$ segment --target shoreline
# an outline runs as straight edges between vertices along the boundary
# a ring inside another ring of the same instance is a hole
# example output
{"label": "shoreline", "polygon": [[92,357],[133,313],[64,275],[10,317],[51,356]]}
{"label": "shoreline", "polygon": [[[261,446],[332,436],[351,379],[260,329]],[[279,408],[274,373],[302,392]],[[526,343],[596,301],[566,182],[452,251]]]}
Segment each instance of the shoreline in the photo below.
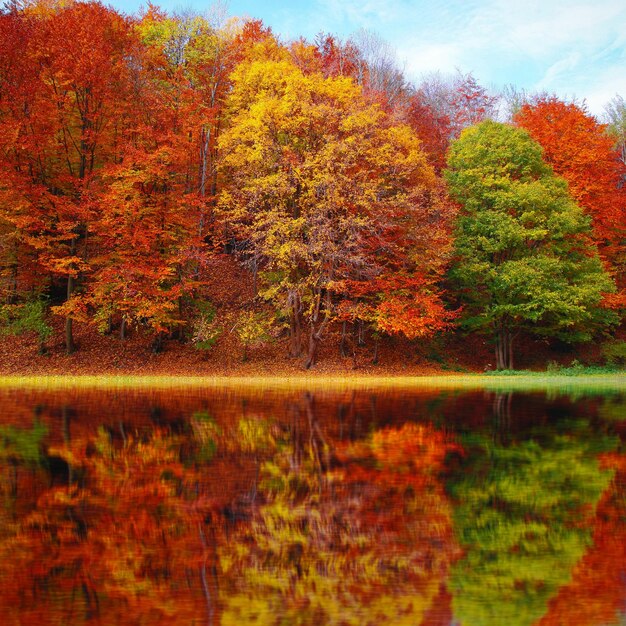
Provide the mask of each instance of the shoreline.
{"label": "shoreline", "polygon": [[436,389],[525,391],[559,389],[601,390],[626,392],[626,372],[590,374],[566,374],[539,372],[508,375],[486,374],[404,375],[388,375],[376,376],[360,374],[330,375],[312,373],[308,375],[290,376],[286,373],[272,376],[211,375],[207,376],[98,374],[78,375],[0,375],[0,389],[45,389],[53,391],[73,388],[112,389],[188,388],[194,389],[227,387],[227,388],[271,390],[291,390],[308,389],[315,390],[348,388],[361,389]]}

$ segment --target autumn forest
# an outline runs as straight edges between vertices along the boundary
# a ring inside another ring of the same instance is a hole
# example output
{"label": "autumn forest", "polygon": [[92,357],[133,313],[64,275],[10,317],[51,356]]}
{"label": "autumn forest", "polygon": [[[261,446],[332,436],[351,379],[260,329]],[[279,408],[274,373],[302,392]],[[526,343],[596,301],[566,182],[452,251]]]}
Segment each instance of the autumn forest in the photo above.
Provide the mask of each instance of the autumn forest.
{"label": "autumn forest", "polygon": [[[0,334],[27,338],[33,351],[53,355],[82,349],[74,339],[78,325],[115,342],[134,335],[156,352],[176,341],[195,348],[209,359],[227,335],[237,336],[243,360],[256,345],[272,342],[307,369],[319,362],[322,345],[348,356],[364,341],[376,361],[379,345],[402,337],[408,346],[443,337],[484,337],[495,369],[514,369],[518,350],[531,338],[553,346],[596,344],[603,364],[626,362],[623,321],[626,304],[626,102],[616,94],[601,121],[583,103],[513,89],[493,94],[469,74],[429,75],[414,85],[397,64],[391,47],[372,33],[362,32],[347,40],[323,33],[313,40],[282,41],[259,20],[169,13],[150,4],[141,14],[126,16],[97,2],[12,1],[0,11]],[[226,312],[210,295],[227,267],[236,267],[251,295]]]}

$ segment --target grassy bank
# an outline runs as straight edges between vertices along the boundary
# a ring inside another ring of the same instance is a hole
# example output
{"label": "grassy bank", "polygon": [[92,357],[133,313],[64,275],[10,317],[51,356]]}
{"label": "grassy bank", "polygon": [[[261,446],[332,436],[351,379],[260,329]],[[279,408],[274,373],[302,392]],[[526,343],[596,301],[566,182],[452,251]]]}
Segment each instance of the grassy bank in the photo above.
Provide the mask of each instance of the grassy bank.
{"label": "grassy bank", "polygon": [[331,376],[315,374],[290,376],[258,376],[250,377],[232,376],[99,376],[95,375],[75,376],[0,376],[0,389],[23,388],[54,390],[73,389],[137,389],[144,388],[179,389],[184,388],[205,389],[224,388],[292,390],[307,389],[319,391],[345,388],[364,389],[425,389],[515,391],[541,391],[545,390],[589,392],[618,391],[626,390],[626,372],[574,374],[570,373],[532,372],[493,374],[471,374],[423,376],[393,376],[343,375]]}

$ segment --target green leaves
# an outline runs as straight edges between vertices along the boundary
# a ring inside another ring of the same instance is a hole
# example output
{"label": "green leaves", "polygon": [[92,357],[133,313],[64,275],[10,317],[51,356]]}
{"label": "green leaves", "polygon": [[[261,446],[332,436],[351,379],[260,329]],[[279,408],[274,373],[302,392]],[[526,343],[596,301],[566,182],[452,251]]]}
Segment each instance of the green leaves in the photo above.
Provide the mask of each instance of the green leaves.
{"label": "green leaves", "polygon": [[461,503],[454,512],[455,524],[460,542],[468,546],[466,555],[453,566],[451,585],[453,590],[455,614],[461,623],[478,626],[504,623],[519,626],[530,626],[545,613],[548,600],[570,577],[573,566],[580,559],[591,542],[591,534],[585,524],[610,481],[612,473],[601,469],[596,456],[599,451],[614,448],[617,440],[606,438],[580,441],[571,436],[555,436],[552,440],[541,442],[529,440],[505,447],[486,440],[481,441],[483,456],[461,482],[452,486],[453,494]]}
{"label": "green leaves", "polygon": [[566,183],[553,175],[551,168],[543,162],[541,148],[531,140],[526,132],[494,122],[485,122],[465,131],[451,147],[446,174],[451,194],[463,207],[456,228],[456,262],[450,274],[461,290],[466,303],[466,314],[474,327],[490,330],[493,326],[507,330],[524,328],[538,334],[563,337],[572,340],[589,339],[599,326],[616,321],[616,315],[599,309],[603,295],[616,290],[612,280],[604,270],[589,236],[589,220],[568,194]]}

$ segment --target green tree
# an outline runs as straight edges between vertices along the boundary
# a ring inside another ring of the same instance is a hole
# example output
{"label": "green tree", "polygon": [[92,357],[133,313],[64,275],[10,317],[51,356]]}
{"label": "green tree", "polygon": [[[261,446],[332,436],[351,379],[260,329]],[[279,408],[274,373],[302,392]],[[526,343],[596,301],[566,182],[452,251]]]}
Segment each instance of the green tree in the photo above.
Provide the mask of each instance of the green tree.
{"label": "green tree", "polygon": [[46,345],[46,341],[51,337],[53,330],[46,320],[47,303],[41,299],[33,299],[20,304],[7,304],[0,307],[0,338],[4,335],[18,335],[29,332],[37,334],[39,342],[39,354],[45,354],[47,350]]}
{"label": "green tree", "polygon": [[466,304],[463,322],[467,328],[493,333],[495,340],[496,364],[498,369],[513,368],[513,340],[521,329],[541,335],[557,337],[571,341],[589,340],[596,329],[618,319],[614,313],[599,309],[603,294],[616,291],[614,283],[602,267],[595,245],[591,242],[589,220],[570,196],[565,181],[555,175],[542,158],[542,148],[525,132],[507,125],[486,121],[465,131],[451,147],[446,174],[451,196],[463,206],[456,223],[456,262],[452,270],[452,278],[461,288],[460,294]]}
{"label": "green tree", "polygon": [[548,602],[571,579],[572,570],[592,542],[592,529],[595,507],[611,480],[612,472],[601,468],[597,452],[612,450],[617,443],[616,439],[592,433],[584,421],[568,421],[568,427],[573,433],[533,438],[504,445],[485,435],[466,436],[464,444],[473,448],[460,481],[447,487],[458,504],[453,517],[459,542],[466,547],[465,555],[452,568],[450,583],[455,617],[460,625],[485,626],[504,624],[511,626],[529,626],[536,623],[547,610]]}

